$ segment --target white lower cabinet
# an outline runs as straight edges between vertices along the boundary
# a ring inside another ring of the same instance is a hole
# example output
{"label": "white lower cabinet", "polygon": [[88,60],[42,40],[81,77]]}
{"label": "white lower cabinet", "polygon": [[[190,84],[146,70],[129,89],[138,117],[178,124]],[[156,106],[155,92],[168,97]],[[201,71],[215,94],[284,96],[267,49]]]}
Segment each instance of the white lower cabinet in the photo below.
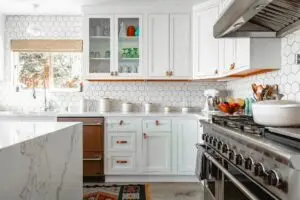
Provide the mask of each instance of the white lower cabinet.
{"label": "white lower cabinet", "polygon": [[173,120],[173,129],[172,127],[173,132],[176,136],[177,142],[177,148],[172,151],[177,151],[177,170],[178,174],[194,174],[195,167],[196,163],[195,164],[197,152],[195,144],[198,142],[198,122],[195,120]]}
{"label": "white lower cabinet", "polygon": [[168,174],[171,173],[171,132],[155,132],[151,133],[144,133],[142,145],[143,147],[142,153],[143,161],[142,159],[143,165],[143,172],[147,172],[162,173]]}
{"label": "white lower cabinet", "polygon": [[149,177],[149,175],[159,177],[194,177],[194,172],[196,157],[196,149],[195,145],[199,140],[200,135],[202,131],[198,120],[194,119],[174,118],[159,117],[156,119],[144,117],[134,119],[127,117],[121,118],[110,118],[106,119],[107,127],[105,134],[105,175],[109,176],[118,175],[140,175],[140,177]]}

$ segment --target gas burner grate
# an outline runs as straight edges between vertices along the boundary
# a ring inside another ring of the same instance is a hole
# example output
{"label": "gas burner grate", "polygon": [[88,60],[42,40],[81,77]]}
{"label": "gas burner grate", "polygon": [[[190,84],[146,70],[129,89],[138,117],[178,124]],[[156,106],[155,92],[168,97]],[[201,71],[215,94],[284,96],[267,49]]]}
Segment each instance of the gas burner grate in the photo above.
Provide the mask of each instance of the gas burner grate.
{"label": "gas burner grate", "polygon": [[212,116],[212,121],[213,123],[221,125],[221,126],[230,128],[241,131],[241,132],[256,135],[263,135],[265,128],[264,126],[257,124],[254,122],[252,117],[250,116],[240,115],[242,116],[221,116],[216,115]]}

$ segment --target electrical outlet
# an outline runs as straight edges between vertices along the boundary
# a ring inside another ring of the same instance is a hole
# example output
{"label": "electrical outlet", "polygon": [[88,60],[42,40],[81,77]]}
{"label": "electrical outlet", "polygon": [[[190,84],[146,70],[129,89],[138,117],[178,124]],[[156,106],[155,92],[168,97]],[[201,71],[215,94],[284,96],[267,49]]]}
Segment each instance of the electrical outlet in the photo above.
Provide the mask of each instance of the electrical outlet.
{"label": "electrical outlet", "polygon": [[295,61],[296,65],[300,65],[300,54],[296,54],[295,58],[296,56],[296,63]]}

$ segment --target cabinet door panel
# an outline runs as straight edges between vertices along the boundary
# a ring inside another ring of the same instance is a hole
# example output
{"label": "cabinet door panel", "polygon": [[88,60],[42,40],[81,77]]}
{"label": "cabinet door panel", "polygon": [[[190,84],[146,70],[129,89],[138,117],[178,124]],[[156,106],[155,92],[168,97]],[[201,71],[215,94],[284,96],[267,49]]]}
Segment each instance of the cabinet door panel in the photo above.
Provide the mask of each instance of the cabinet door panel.
{"label": "cabinet door panel", "polygon": [[144,172],[159,173],[170,173],[171,171],[171,133],[165,133],[161,132],[159,133],[147,133],[145,136],[144,134],[143,145]]}
{"label": "cabinet door panel", "polygon": [[172,76],[175,77],[190,77],[192,74],[192,69],[190,64],[191,58],[191,36],[190,15],[188,14],[172,14],[170,17],[170,71],[172,71]]}
{"label": "cabinet door panel", "polygon": [[225,65],[224,69],[225,71],[229,71],[231,66],[231,65],[235,63],[235,53],[236,39],[224,39],[224,65]]}
{"label": "cabinet door panel", "polygon": [[216,74],[216,70],[218,70],[219,66],[219,41],[213,37],[213,26],[216,21],[219,14],[219,5],[215,5],[204,9],[204,8],[194,13],[195,33],[195,37],[194,35],[196,45],[194,57],[194,71],[196,76],[212,76]]}
{"label": "cabinet door panel", "polygon": [[178,173],[183,174],[194,174],[194,173],[196,158],[197,151],[195,145],[198,141],[198,124],[196,120],[174,120],[174,124],[173,129],[177,131],[177,145],[178,155],[177,159],[178,163]]}
{"label": "cabinet door panel", "polygon": [[169,52],[169,15],[167,14],[153,14],[149,15],[149,28],[148,26],[149,32],[149,39],[148,43],[149,47],[149,76],[154,77],[161,77],[166,75],[166,71],[170,70],[169,69],[169,57],[170,59]]}
{"label": "cabinet door panel", "polygon": [[235,56],[236,68],[240,68],[249,67],[250,63],[250,38],[237,38],[236,41],[236,51],[235,49],[236,54]]}
{"label": "cabinet door panel", "polygon": [[83,131],[83,147],[84,151],[104,151],[104,145],[103,139],[104,141],[104,135],[103,128],[102,128],[99,126],[84,126]]}

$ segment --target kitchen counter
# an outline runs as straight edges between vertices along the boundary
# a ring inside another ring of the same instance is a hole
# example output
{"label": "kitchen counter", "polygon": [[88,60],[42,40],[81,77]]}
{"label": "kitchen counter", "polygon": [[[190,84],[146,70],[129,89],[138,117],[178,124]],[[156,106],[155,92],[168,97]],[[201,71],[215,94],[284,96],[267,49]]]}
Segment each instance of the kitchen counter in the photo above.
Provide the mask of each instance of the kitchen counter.
{"label": "kitchen counter", "polygon": [[0,169],[1,184],[0,191],[0,199],[28,199],[32,200],[49,199],[79,199],[82,195],[82,123],[41,122],[0,122],[1,133],[0,134],[0,158],[1,162]]}
{"label": "kitchen counter", "polygon": [[160,112],[147,113],[141,112],[133,112],[129,113],[115,112],[108,112],[104,113],[94,112],[83,112],[73,113],[68,112],[64,113],[58,113],[57,117],[183,117],[188,118],[205,119],[209,118],[209,116],[204,114],[205,113],[191,113],[173,112],[168,113]]}

